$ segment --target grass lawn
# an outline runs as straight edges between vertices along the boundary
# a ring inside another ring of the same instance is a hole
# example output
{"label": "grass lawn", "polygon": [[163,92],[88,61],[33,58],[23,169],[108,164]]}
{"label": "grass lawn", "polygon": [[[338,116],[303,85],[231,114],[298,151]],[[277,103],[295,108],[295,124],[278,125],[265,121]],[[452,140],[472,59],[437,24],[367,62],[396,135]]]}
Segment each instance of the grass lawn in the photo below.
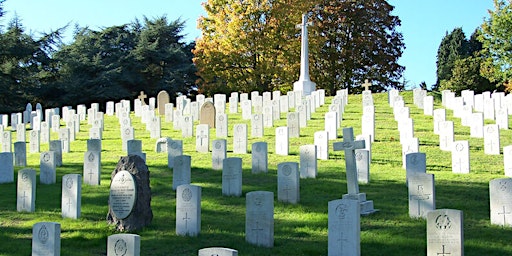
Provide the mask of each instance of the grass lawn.
{"label": "grass lawn", "polygon": [[[173,130],[172,123],[162,122],[162,137],[183,140],[184,154],[192,156],[192,184],[202,186],[202,229],[198,237],[184,237],[175,235],[175,217],[176,193],[172,189],[172,170],[167,167],[167,154],[155,152],[156,139],[151,139],[140,119],[132,115],[132,124],[135,128],[135,137],[143,141],[143,149],[147,154],[147,162],[150,172],[152,198],[151,205],[154,216],[152,224],[137,232],[141,237],[141,255],[196,255],[200,248],[215,246],[228,247],[238,250],[240,255],[327,255],[327,221],[328,201],[338,199],[347,191],[343,152],[333,151],[331,145],[330,160],[318,160],[318,175],[316,179],[301,179],[300,203],[295,205],[277,202],[277,163],[299,161],[299,146],[313,143],[313,132],[324,129],[324,116],[332,99],[328,97],[325,105],[313,113],[307,128],[301,129],[301,137],[290,139],[290,156],[275,156],[275,126],[286,126],[285,113],[281,114],[281,120],[274,123],[274,128],[265,128],[265,138],[249,138],[249,143],[268,141],[269,159],[269,172],[264,174],[251,174],[251,155],[233,154],[232,131],[228,139],[228,157],[241,157],[243,161],[243,195],[239,197],[222,197],[221,171],[212,170],[211,153],[195,153],[195,138],[182,138],[180,131]],[[63,154],[63,165],[57,168],[57,183],[50,185],[37,184],[36,211],[32,213],[20,213],[16,211],[16,183],[0,184],[0,255],[30,255],[31,249],[32,225],[42,221],[60,222],[61,226],[61,255],[106,255],[107,237],[116,231],[106,223],[110,177],[120,157],[125,154],[121,149],[120,126],[116,116],[105,116],[105,128],[102,145],[102,173],[100,186],[82,185],[82,210],[80,219],[62,219],[60,210],[61,182],[63,174],[82,173],[84,154],[90,126],[84,121],[76,140],[71,143],[71,152]],[[483,139],[469,138],[469,127],[462,126],[460,120],[452,117],[452,112],[447,109],[447,120],[454,120],[455,140],[468,140],[470,145],[471,174],[453,174],[451,170],[451,154],[440,150],[438,136],[433,133],[433,117],[423,115],[423,111],[412,104],[412,92],[402,92],[403,96],[414,120],[415,136],[419,138],[421,151],[427,155],[427,172],[436,175],[436,207],[463,210],[465,255],[512,255],[512,229],[490,224],[488,181],[498,178],[504,178],[503,155],[493,156],[483,154]],[[399,134],[392,109],[387,102],[387,94],[374,94],[376,117],[376,134],[372,149],[371,177],[369,184],[361,184],[360,189],[380,212],[361,218],[361,255],[426,255],[426,220],[408,218],[408,193],[405,184],[405,171],[402,167]],[[274,191],[275,242],[273,248],[262,248],[245,243],[245,194],[255,190]],[[342,127],[353,127],[356,135],[361,133],[362,95],[350,95],[343,117]],[[39,177],[39,154],[28,153],[28,168],[36,169]],[[512,130],[501,131],[501,146],[512,145]],[[240,114],[229,114],[229,127],[239,123],[251,123],[242,119]],[[436,95],[435,106],[440,107],[440,98]],[[48,144],[42,144],[41,151],[48,151]],[[215,130],[210,130],[211,140],[215,139]],[[52,139],[57,139],[57,133],[51,133]],[[342,141],[340,128],[337,141]],[[15,177],[21,168],[15,167]]]}

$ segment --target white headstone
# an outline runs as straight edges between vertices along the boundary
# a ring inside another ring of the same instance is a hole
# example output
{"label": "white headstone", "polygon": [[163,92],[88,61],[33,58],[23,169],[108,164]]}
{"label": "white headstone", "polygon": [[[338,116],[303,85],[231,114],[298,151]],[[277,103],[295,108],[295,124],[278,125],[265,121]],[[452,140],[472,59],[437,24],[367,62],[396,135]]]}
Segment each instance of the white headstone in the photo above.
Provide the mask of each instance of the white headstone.
{"label": "white headstone", "polygon": [[233,129],[234,133],[233,142],[233,153],[238,154],[247,154],[247,145],[248,141],[247,136],[247,125],[245,124],[235,124]]}
{"label": "white headstone", "polygon": [[278,127],[276,128],[275,137],[275,154],[280,155],[288,155],[289,151],[289,136],[288,127]]}
{"label": "white headstone", "polygon": [[115,234],[108,236],[107,244],[107,256],[119,256],[123,255],[130,256],[140,256],[140,236],[136,234]]}
{"label": "white headstone", "polygon": [[440,209],[427,212],[427,255],[443,255],[447,256],[452,255],[464,255],[463,217],[462,211],[451,209]]}
{"label": "white headstone", "polygon": [[455,173],[468,174],[470,171],[470,160],[469,141],[454,141],[452,151],[452,172]]}
{"label": "white headstone", "polygon": [[500,132],[499,128],[497,124],[489,124],[484,126],[484,153],[490,155],[499,155],[500,153]]}
{"label": "white headstone", "polygon": [[61,206],[62,218],[69,218],[76,219],[80,218],[81,212],[81,189],[82,179],[81,175],[77,174],[67,174],[62,177],[62,191]]}
{"label": "white headstone", "polygon": [[40,158],[40,183],[43,184],[52,184],[56,183],[56,153],[53,151],[49,151],[41,153]]}
{"label": "white headstone", "polygon": [[252,144],[251,154],[252,162],[252,173],[267,173],[268,171],[268,147],[267,142],[256,142]]}
{"label": "white headstone", "polygon": [[298,163],[294,162],[283,162],[278,164],[278,170],[277,174],[278,178],[277,185],[278,183],[278,200],[283,202],[295,204],[300,201],[300,176],[298,168],[299,168]]}
{"label": "white headstone", "polygon": [[17,212],[35,212],[36,188],[36,171],[32,169],[23,169],[18,172],[17,189]]}
{"label": "white headstone", "polygon": [[184,236],[195,236],[199,235],[201,228],[201,186],[190,185],[181,185],[177,187],[176,196],[176,234]]}
{"label": "white headstone", "polygon": [[427,218],[427,211],[435,210],[435,190],[434,175],[426,173],[411,173],[408,177],[409,211],[409,216],[412,218]]}
{"label": "white headstone", "polygon": [[1,152],[0,155],[0,183],[10,183],[14,182],[14,164],[13,153],[11,152]]}
{"label": "white headstone", "polygon": [[39,222],[34,224],[32,232],[32,255],[43,255],[60,256],[61,247],[61,238],[60,240],[61,227],[60,223],[52,222]]}
{"label": "white headstone", "polygon": [[84,155],[83,175],[85,184],[94,185],[100,185],[101,179],[101,156],[99,152],[97,151],[87,151]]}
{"label": "white headstone", "polygon": [[358,200],[341,199],[328,201],[328,255],[351,255],[356,256],[360,255],[360,211]]}
{"label": "white headstone", "polygon": [[217,170],[222,170],[223,168],[223,161],[227,156],[227,141],[224,139],[217,139],[212,142],[212,169]]}
{"label": "white headstone", "polygon": [[317,146],[315,145],[303,145],[299,147],[300,161],[300,178],[316,178],[318,170],[317,169]]}
{"label": "white headstone", "polygon": [[242,193],[242,159],[237,157],[230,157],[223,160],[222,181],[222,194],[228,196],[234,196],[239,197]]}
{"label": "white headstone", "polygon": [[179,185],[190,184],[191,182],[191,156],[185,155],[179,155],[174,158],[173,175],[172,186],[173,190],[177,190],[176,189]]}
{"label": "white headstone", "polygon": [[246,194],[246,210],[245,231],[246,241],[251,244],[264,247],[273,247],[274,241],[274,197],[272,192],[264,191],[253,191]]}

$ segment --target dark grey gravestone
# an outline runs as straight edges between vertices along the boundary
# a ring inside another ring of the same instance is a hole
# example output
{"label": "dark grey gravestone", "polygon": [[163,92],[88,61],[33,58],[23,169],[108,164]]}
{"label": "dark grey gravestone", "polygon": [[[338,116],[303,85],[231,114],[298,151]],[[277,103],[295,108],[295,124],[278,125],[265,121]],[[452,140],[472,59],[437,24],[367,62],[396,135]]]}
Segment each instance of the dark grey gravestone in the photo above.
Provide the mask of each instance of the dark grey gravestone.
{"label": "dark grey gravestone", "polygon": [[140,156],[134,155],[130,155],[121,158],[111,176],[111,186],[109,200],[109,211],[107,217],[107,222],[115,227],[119,231],[131,231],[140,229],[150,224],[153,218],[153,214],[151,208],[151,190],[149,177],[150,173],[145,162]]}

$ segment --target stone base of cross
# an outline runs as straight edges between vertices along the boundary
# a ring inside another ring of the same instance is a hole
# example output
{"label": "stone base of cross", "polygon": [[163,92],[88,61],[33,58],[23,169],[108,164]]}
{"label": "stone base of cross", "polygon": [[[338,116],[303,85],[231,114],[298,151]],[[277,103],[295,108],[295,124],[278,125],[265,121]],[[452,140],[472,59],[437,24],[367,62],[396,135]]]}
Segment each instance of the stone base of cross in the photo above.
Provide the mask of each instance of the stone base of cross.
{"label": "stone base of cross", "polygon": [[293,90],[294,91],[301,91],[303,92],[302,95],[305,96],[311,95],[311,91],[312,92],[316,90],[316,83],[313,82],[309,80],[299,80],[295,82],[294,81]]}
{"label": "stone base of cross", "polygon": [[346,172],[348,193],[343,196],[343,199],[348,198],[346,199],[358,200],[361,207],[360,211],[361,215],[367,215],[375,212],[378,210],[373,209],[373,201],[366,201],[366,194],[359,192],[358,180],[357,175],[357,169],[355,157],[355,150],[365,148],[365,140],[354,141],[353,128],[349,127],[347,128],[343,128],[343,142],[339,142],[333,143],[333,151],[345,151]]}

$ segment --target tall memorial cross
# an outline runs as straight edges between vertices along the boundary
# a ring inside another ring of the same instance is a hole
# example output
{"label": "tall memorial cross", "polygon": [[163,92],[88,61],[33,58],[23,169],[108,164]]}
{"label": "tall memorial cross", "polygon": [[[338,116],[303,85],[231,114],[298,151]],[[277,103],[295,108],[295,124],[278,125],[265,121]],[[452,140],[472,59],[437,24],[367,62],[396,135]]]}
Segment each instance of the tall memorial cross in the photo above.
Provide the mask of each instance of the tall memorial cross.
{"label": "tall memorial cross", "polygon": [[347,128],[343,128],[343,142],[339,142],[333,143],[333,151],[339,151],[344,150],[345,152],[346,172],[347,180],[348,194],[359,194],[358,180],[357,175],[357,170],[355,154],[356,149],[365,149],[365,141],[361,140],[355,141],[354,139],[353,130],[352,126]]}
{"label": "tall memorial cross", "polygon": [[372,85],[372,83],[370,83],[368,79],[365,79],[365,83],[361,84],[363,85],[361,86],[365,88],[365,91],[369,91],[369,87],[373,86]]}
{"label": "tall memorial cross", "polygon": [[308,54],[309,56],[308,33],[307,26],[314,24],[311,22],[307,22],[307,14],[303,14],[302,19],[302,23],[296,25],[296,28],[301,29],[301,52],[300,73],[299,80],[294,83],[294,91],[302,91],[304,96],[310,95],[312,91],[316,91],[316,84],[310,80],[309,69],[309,63]]}
{"label": "tall memorial cross", "polygon": [[139,96],[138,97],[139,100],[141,100],[142,105],[146,105],[145,100],[147,98],[147,94],[146,96],[143,91],[141,91]]}

